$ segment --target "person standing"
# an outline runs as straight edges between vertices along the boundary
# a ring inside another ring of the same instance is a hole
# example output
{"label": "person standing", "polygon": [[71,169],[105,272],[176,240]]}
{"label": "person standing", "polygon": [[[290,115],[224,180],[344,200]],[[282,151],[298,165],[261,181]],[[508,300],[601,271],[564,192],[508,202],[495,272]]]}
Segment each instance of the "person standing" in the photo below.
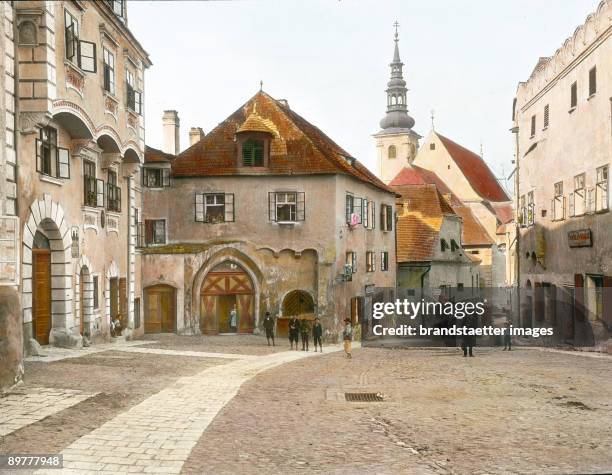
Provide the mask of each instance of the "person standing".
{"label": "person standing", "polygon": [[351,354],[352,349],[351,347],[352,345],[353,331],[350,319],[346,318],[345,321],[345,326],[343,332],[343,338],[344,350],[347,358],[352,359],[352,352]]}
{"label": "person standing", "polygon": [[230,312],[230,327],[231,331],[235,332],[237,329],[237,314],[236,307],[235,304]]}
{"label": "person standing", "polygon": [[469,353],[469,357],[473,357],[473,348],[475,345],[476,336],[473,334],[471,334],[474,330],[476,326],[475,321],[475,317],[471,315],[468,315],[463,318],[463,329],[464,333],[462,337],[462,343],[461,347],[463,351],[463,356],[467,357]]}
{"label": "person standing", "polygon": [[304,319],[301,320],[300,329],[301,336],[302,342],[302,351],[309,351],[309,339],[311,328],[310,329],[310,324],[308,320],[304,318]]}
{"label": "person standing", "polygon": [[317,317],[315,320],[313,327],[313,338],[315,350],[313,351],[317,352],[317,342],[322,353],[322,342],[321,344],[322,336],[322,327],[320,321],[321,320]]}
{"label": "person standing", "polygon": [[266,311],[265,316],[263,322],[263,326],[265,330],[268,346],[270,346],[270,338],[272,341],[272,346],[275,346],[274,335],[274,320],[271,315],[270,312]]}
{"label": "person standing", "polygon": [[289,338],[292,350],[294,350],[293,345],[295,341],[295,350],[298,350],[299,325],[298,319],[294,315],[289,320],[288,324],[289,332]]}
{"label": "person standing", "polygon": [[507,351],[505,350],[511,351],[511,323],[509,318],[507,318],[506,321],[505,326],[504,337],[504,347],[503,351]]}

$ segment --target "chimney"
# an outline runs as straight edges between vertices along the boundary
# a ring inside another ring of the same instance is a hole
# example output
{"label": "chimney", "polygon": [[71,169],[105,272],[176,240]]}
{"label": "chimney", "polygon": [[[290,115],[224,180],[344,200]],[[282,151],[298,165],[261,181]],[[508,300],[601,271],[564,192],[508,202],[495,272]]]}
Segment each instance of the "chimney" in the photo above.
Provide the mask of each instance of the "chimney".
{"label": "chimney", "polygon": [[163,136],[164,140],[163,145],[163,152],[176,155],[180,152],[179,137],[180,122],[177,110],[168,110],[164,112],[162,120],[163,124]]}
{"label": "chimney", "polygon": [[189,133],[190,145],[194,145],[196,143],[200,141],[204,138],[205,134],[202,128],[198,127],[192,127]]}

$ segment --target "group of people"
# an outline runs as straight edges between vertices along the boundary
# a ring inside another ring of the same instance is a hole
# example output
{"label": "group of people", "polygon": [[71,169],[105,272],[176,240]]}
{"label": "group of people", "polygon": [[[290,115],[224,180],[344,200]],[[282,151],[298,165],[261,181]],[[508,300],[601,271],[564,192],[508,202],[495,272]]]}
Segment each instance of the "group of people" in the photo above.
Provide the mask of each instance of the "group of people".
{"label": "group of people", "polygon": [[[309,351],[309,346],[310,336],[312,332],[314,347],[314,351],[317,352],[317,347],[322,353],[322,340],[323,330],[320,320],[317,316],[311,326],[311,320],[306,318],[299,319],[293,315],[288,322],[289,339],[292,350],[298,350],[299,341],[301,336],[302,351]],[[350,319],[346,319],[342,337],[343,335],[344,350],[347,358],[352,358],[351,351],[352,347],[353,331]],[[265,312],[263,323],[263,327],[265,331],[268,345],[275,346],[274,328],[275,324],[274,319],[269,312]]]}

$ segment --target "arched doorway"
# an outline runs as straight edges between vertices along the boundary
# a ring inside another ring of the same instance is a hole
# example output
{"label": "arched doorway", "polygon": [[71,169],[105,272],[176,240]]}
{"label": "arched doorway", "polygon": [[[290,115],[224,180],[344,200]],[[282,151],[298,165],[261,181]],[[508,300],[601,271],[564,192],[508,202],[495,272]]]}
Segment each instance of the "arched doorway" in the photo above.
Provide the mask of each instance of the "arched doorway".
{"label": "arched doorway", "polygon": [[314,313],[314,302],[312,297],[308,292],[301,290],[293,290],[284,297],[282,304],[282,317],[277,322],[277,332],[278,336],[288,336],[288,317]]}
{"label": "arched doorway", "polygon": [[51,249],[50,242],[47,236],[40,231],[36,231],[33,242],[32,253],[32,323],[32,331],[34,339],[39,343],[43,345],[49,344],[49,338],[52,325],[52,317],[51,313],[52,305],[51,280]]}
{"label": "arched doorway", "polygon": [[[254,328],[254,304],[255,299],[253,282],[244,269],[239,265],[230,261],[224,261],[213,268],[205,277],[201,287],[200,296],[201,300],[200,309],[200,329],[202,333],[211,334],[236,332],[241,333],[252,333]],[[235,330],[230,326],[230,313],[235,307],[237,316],[237,329]]]}
{"label": "arched doorway", "polygon": [[151,286],[146,288],[144,293],[145,297],[145,333],[174,333],[176,330],[176,289],[168,285],[160,284]]}

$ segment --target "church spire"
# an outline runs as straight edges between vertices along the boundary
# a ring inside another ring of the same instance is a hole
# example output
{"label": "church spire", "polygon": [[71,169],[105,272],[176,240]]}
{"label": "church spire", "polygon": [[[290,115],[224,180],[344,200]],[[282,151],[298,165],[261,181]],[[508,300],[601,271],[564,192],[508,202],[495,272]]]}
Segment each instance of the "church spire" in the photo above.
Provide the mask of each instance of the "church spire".
{"label": "church spire", "polygon": [[381,120],[380,125],[383,130],[388,129],[411,129],[415,122],[413,118],[409,116],[406,101],[407,90],[406,83],[403,78],[403,63],[401,62],[399,50],[399,37],[398,30],[399,24],[396,20],[394,24],[395,30],[394,40],[395,44],[393,60],[390,64],[391,72],[391,76],[386,88],[387,98],[387,112],[385,117]]}

